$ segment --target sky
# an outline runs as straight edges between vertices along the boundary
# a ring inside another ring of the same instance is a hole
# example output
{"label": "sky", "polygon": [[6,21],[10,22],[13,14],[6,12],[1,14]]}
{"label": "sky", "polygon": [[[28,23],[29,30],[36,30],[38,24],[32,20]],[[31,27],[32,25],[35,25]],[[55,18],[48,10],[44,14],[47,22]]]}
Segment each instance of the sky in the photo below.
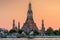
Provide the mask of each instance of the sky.
{"label": "sky", "polygon": [[52,27],[54,29],[59,29],[60,25],[60,0],[4,0],[0,0],[0,28],[4,28],[10,30],[12,27],[12,21],[14,18],[16,22],[16,26],[17,26],[19,21],[20,23],[21,29],[22,27],[25,22],[27,15],[28,7],[29,1],[31,1],[32,6],[33,16],[35,22],[38,28],[41,29],[41,25],[42,21],[41,23],[42,19],[44,19],[44,23],[46,30],[48,27]]}

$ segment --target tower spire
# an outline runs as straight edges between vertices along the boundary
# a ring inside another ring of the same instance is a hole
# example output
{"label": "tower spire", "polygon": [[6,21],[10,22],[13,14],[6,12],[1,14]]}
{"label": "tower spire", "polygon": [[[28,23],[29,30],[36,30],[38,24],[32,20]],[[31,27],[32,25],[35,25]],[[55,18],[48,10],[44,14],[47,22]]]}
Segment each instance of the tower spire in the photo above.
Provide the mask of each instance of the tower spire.
{"label": "tower spire", "polygon": [[18,22],[18,30],[20,30],[20,22]]}
{"label": "tower spire", "polygon": [[44,20],[42,18],[42,27],[41,31],[42,31],[41,35],[44,36],[45,34],[45,29],[44,24]]}
{"label": "tower spire", "polygon": [[31,2],[29,2],[29,10],[31,10]]}
{"label": "tower spire", "polygon": [[13,30],[15,27],[15,20],[13,18]]}
{"label": "tower spire", "polygon": [[38,31],[38,29],[36,25],[36,24],[33,19],[33,15],[32,11],[31,2],[29,2],[27,15],[27,18],[24,24],[23,25],[22,30],[24,30],[24,31],[29,33],[30,32],[33,30],[34,32],[35,30]]}
{"label": "tower spire", "polygon": [[31,2],[29,2],[28,9],[27,16],[27,20],[30,19],[34,20],[33,19],[33,15],[31,6]]}
{"label": "tower spire", "polygon": [[42,16],[42,28],[44,28],[44,20]]}
{"label": "tower spire", "polygon": [[42,18],[42,27],[44,27],[44,20]]}

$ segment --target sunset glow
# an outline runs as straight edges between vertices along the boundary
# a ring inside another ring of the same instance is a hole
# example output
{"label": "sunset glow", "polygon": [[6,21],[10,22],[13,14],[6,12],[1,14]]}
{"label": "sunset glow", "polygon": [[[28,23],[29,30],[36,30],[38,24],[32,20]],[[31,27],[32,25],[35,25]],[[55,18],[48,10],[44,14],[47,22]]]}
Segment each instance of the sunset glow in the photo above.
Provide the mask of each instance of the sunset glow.
{"label": "sunset glow", "polygon": [[[37,25],[38,28],[41,29],[41,22],[43,18],[44,20],[45,27],[47,30],[48,27],[52,27],[54,29],[59,29],[60,25],[60,0],[31,0],[32,8],[34,20]],[[15,19],[16,23],[16,27],[18,23],[18,21],[20,21],[20,25],[22,28],[22,26],[25,21],[27,16],[27,12],[28,8],[29,0],[0,0],[0,26],[1,28],[5,28],[9,30],[10,29],[12,28],[12,20]]]}

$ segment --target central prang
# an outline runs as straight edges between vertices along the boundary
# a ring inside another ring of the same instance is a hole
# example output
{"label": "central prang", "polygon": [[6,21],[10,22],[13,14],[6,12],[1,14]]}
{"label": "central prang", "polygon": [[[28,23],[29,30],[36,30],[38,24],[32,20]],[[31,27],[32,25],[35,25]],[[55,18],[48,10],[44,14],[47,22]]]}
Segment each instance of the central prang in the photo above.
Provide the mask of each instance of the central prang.
{"label": "central prang", "polygon": [[31,5],[31,3],[29,3],[28,11],[27,14],[27,18],[22,28],[23,31],[26,32],[37,31],[38,31],[38,29],[36,25],[36,24],[33,19],[33,15]]}

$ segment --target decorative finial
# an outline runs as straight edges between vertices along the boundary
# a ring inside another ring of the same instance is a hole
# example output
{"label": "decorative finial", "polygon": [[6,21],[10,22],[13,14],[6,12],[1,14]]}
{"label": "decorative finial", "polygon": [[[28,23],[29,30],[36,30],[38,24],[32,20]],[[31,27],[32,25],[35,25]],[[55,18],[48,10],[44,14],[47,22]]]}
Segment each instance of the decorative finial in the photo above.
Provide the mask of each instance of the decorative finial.
{"label": "decorative finial", "polygon": [[44,17],[42,17],[42,20],[44,20]]}
{"label": "decorative finial", "polygon": [[31,10],[31,1],[29,0],[29,10]]}
{"label": "decorative finial", "polygon": [[29,4],[31,1],[32,0],[29,0]]}

